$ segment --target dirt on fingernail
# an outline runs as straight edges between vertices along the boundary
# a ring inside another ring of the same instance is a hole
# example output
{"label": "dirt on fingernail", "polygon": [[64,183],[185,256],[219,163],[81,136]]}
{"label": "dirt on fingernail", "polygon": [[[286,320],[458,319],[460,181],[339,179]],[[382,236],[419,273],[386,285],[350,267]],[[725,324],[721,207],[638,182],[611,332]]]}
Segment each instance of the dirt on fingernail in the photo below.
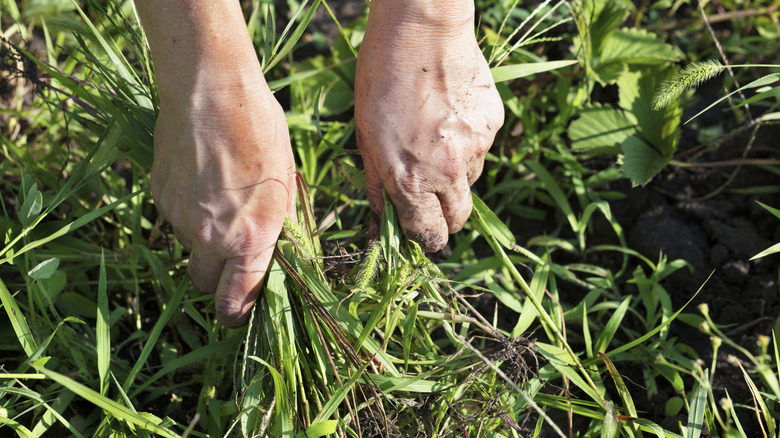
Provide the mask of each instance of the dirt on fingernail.
{"label": "dirt on fingernail", "polygon": [[417,242],[426,253],[432,253],[440,251],[446,244],[447,240],[446,236],[444,237],[438,232],[431,230],[426,230],[421,233],[415,233],[411,232],[405,233],[410,240]]}

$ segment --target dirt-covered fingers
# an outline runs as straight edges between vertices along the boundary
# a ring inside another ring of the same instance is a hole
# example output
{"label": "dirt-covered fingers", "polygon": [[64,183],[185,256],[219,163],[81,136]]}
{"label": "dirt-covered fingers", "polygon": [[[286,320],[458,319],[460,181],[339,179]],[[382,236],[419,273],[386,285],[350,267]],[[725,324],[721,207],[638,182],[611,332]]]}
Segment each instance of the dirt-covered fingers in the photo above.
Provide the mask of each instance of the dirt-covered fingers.
{"label": "dirt-covered fingers", "polygon": [[216,292],[220,276],[223,270],[225,264],[225,260],[219,257],[215,257],[214,252],[207,249],[203,245],[195,244],[189,256],[188,269],[188,273],[194,286],[199,290],[203,292],[212,293]]}
{"label": "dirt-covered fingers", "polygon": [[234,328],[245,325],[249,318],[251,310],[257,299],[271,259],[275,245],[276,239],[267,242],[260,254],[254,255],[247,255],[230,258],[225,261],[223,269],[219,278],[215,300],[215,306],[218,320],[227,327]]}
{"label": "dirt-covered fingers", "polygon": [[389,186],[388,193],[396,209],[398,219],[406,237],[418,243],[425,252],[437,252],[445,246],[448,240],[449,229],[447,221],[444,216],[438,196],[434,192],[420,193],[410,193],[395,191]]}
{"label": "dirt-covered fingers", "polygon": [[439,190],[436,194],[440,203],[442,214],[446,222],[449,235],[453,234],[461,230],[470,216],[472,209],[472,202],[471,193],[469,187],[470,185],[466,178],[461,178],[449,188],[443,190]]}

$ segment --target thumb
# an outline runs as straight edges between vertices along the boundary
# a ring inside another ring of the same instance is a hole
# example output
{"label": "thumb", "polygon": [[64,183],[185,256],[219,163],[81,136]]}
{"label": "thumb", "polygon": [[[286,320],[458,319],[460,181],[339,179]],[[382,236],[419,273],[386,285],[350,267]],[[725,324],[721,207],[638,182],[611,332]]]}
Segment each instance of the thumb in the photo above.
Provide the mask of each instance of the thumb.
{"label": "thumb", "polygon": [[225,326],[229,328],[239,328],[247,323],[254,304],[257,299],[272,256],[275,245],[275,240],[258,255],[253,257],[245,255],[232,258],[226,260],[219,281],[215,298],[215,306],[218,320]]}

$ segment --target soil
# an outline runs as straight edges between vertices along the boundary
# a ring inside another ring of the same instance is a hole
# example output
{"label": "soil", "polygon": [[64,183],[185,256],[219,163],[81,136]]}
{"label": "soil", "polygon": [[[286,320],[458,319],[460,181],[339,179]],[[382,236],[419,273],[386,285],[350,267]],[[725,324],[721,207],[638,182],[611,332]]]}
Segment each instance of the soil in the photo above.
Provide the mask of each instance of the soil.
{"label": "soil", "polygon": [[[780,289],[778,283],[778,254],[750,261],[752,257],[780,240],[780,220],[758,205],[757,201],[775,207],[780,207],[780,174],[757,166],[733,167],[705,167],[710,163],[739,159],[750,139],[750,132],[746,132],[700,158],[701,167],[683,168],[669,167],[644,187],[632,187],[628,181],[613,183],[602,189],[623,192],[625,199],[609,202],[615,218],[628,237],[628,246],[656,263],[662,253],[668,260],[685,259],[690,265],[690,269],[681,269],[663,281],[662,285],[670,295],[675,311],[683,306],[701,289],[684,313],[699,315],[698,305],[706,302],[712,319],[730,339],[755,354],[760,352],[756,342],[759,335],[771,336],[780,312]],[[664,412],[667,400],[676,395],[665,381],[658,379],[659,393],[651,399],[642,397],[644,376],[640,367],[617,363],[617,367],[627,380],[635,385],[632,391],[638,409],[644,416],[669,430],[678,431],[680,422],[685,423],[687,416],[667,417]],[[754,403],[740,368],[726,360],[730,354],[736,355],[755,381],[760,382],[746,358],[724,344],[719,351],[713,387],[716,401],[728,393],[735,403],[752,407]],[[712,360],[710,336],[687,324],[677,320],[671,325],[670,336],[692,348],[708,367]],[[776,149],[780,128],[776,125],[760,129],[748,158],[779,159]],[[616,242],[611,225],[602,219],[594,228],[594,234],[589,237],[589,245]],[[742,409],[740,420],[748,436],[760,436],[760,429],[755,416]],[[623,259],[594,254],[589,262],[617,272]],[[583,290],[573,285],[558,285],[563,290],[568,290],[569,305],[575,305]],[[728,115],[719,121],[727,130],[739,127]],[[619,283],[624,290],[637,291],[626,275]],[[685,143],[685,135],[678,154],[683,157],[693,144]],[[691,378],[684,383],[689,391],[695,382]]]}

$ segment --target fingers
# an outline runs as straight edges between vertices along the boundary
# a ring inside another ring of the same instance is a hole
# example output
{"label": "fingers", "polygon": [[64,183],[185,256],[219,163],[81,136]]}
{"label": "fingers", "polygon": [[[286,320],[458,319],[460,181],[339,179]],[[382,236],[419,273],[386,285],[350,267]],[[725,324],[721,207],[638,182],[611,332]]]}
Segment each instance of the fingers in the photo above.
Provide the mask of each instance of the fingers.
{"label": "fingers", "polygon": [[225,266],[225,261],[220,258],[215,258],[207,249],[197,244],[191,251],[188,264],[188,273],[194,286],[203,292],[212,293],[216,292],[218,285],[220,276]]}
{"label": "fingers", "polygon": [[464,177],[459,180],[461,184],[457,187],[437,193],[443,215],[446,222],[449,234],[453,234],[461,230],[470,216],[472,209],[472,200],[468,182]]}
{"label": "fingers", "polygon": [[373,213],[380,218],[384,201],[381,195],[383,187],[387,188],[388,194],[395,207],[398,219],[406,237],[418,243],[425,252],[436,252],[444,248],[448,240],[448,235],[460,231],[470,216],[472,205],[471,196],[465,176],[459,179],[460,185],[435,192],[419,190],[420,184],[404,184],[394,179],[390,181],[385,186],[374,170],[367,163],[366,167],[367,181],[369,185],[369,198]]}
{"label": "fingers", "polygon": [[215,304],[218,320],[225,326],[229,328],[241,327],[247,323],[254,304],[257,299],[275,247],[275,239],[258,257],[237,257],[226,260],[216,289]]}

